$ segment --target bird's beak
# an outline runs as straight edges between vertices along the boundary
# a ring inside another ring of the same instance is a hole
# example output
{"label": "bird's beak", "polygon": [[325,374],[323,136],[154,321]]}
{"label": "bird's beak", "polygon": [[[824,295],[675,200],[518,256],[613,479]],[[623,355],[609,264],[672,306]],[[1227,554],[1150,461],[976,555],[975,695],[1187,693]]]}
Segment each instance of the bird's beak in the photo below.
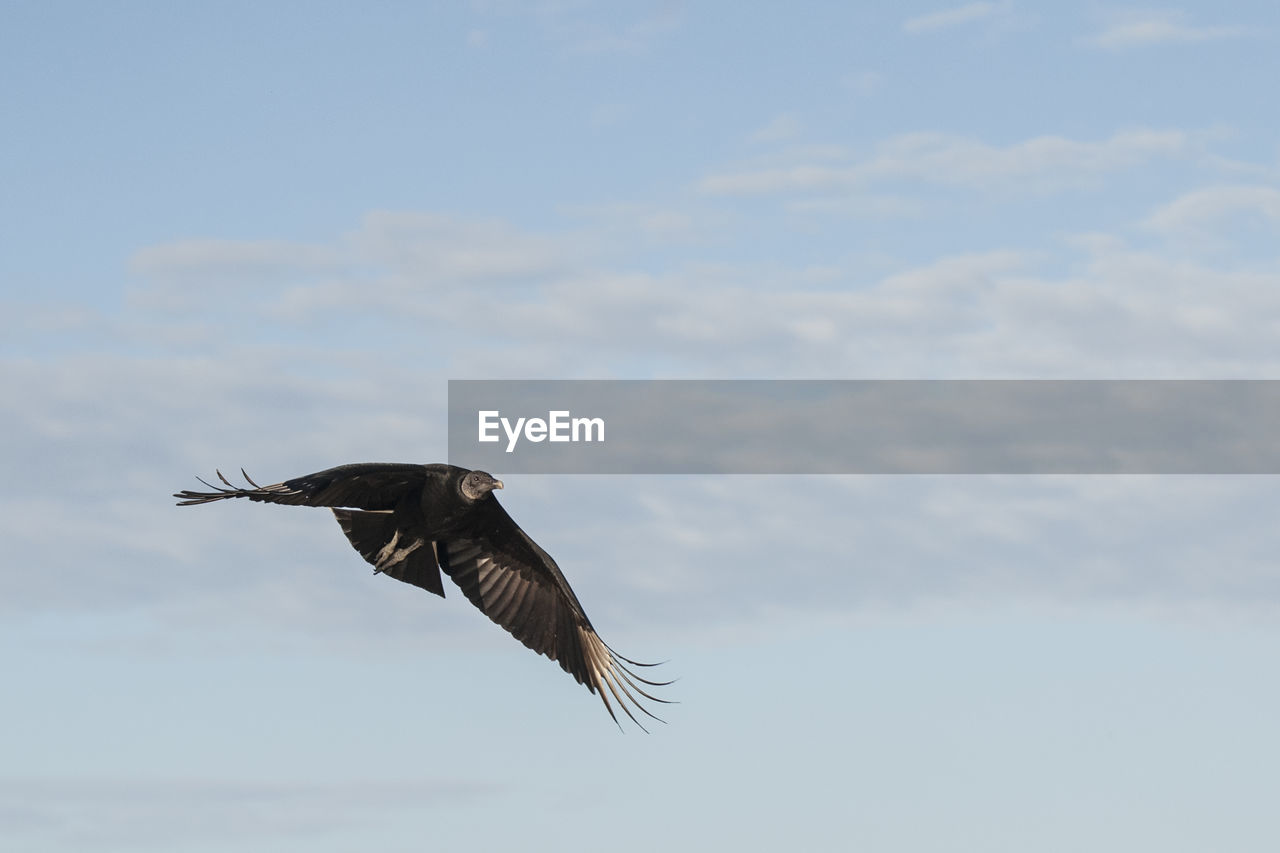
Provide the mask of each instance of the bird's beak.
{"label": "bird's beak", "polygon": [[502,481],[494,479],[493,489],[503,489],[504,485]]}

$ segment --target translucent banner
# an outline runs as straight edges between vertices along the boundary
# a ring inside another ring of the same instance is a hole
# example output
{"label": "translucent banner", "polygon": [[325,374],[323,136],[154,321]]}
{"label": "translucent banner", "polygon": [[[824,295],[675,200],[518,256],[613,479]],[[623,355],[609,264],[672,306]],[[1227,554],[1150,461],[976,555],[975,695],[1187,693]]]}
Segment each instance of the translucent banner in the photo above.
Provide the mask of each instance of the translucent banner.
{"label": "translucent banner", "polygon": [[683,381],[573,380],[505,381],[449,381],[449,460],[456,465],[504,473],[731,474],[1280,474],[1280,380],[1179,380],[1173,381],[1013,380]]}

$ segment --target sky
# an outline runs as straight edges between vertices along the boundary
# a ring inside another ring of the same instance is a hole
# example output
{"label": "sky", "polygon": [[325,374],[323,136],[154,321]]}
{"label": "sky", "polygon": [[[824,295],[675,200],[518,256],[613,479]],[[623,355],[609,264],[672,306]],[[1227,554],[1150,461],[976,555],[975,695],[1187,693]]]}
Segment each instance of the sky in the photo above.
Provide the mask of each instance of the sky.
{"label": "sky", "polygon": [[30,851],[564,850],[931,851],[1273,851],[1277,840],[1280,572],[1274,476],[505,476],[504,507],[557,561],[607,643],[675,680],[651,734],[613,724],[596,698],[473,610],[456,589],[444,600],[370,573],[326,511],[233,503],[177,509],[170,495],[221,467],[269,483],[351,461],[444,461],[448,379],[1280,379],[1280,131],[1274,107],[1280,16],[1273,3],[707,3],[487,0],[453,3],[9,2],[1,26],[0,404],[3,408],[0,603],[0,847]]}

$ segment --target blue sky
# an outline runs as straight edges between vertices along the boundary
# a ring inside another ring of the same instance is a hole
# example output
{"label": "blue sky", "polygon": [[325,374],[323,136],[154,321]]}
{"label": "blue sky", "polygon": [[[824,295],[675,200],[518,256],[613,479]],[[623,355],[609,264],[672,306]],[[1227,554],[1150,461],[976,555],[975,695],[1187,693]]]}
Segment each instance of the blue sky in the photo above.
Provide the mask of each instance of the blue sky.
{"label": "blue sky", "polygon": [[326,513],[252,504],[176,509],[168,495],[220,467],[274,481],[354,460],[442,461],[448,378],[1276,378],[1280,373],[1280,133],[1272,106],[1280,19],[1272,4],[702,4],[491,1],[453,4],[7,3],[0,35],[0,100],[7,116],[0,170],[4,473],[0,659],[6,678],[0,769],[0,840],[26,851],[137,850],[562,849],[568,846],[902,851],[1274,849],[1280,586],[1273,477],[507,477],[502,502],[563,568],[605,640],[629,657],[669,660],[669,725],[619,734],[595,698],[451,594],[445,602],[370,573]]}

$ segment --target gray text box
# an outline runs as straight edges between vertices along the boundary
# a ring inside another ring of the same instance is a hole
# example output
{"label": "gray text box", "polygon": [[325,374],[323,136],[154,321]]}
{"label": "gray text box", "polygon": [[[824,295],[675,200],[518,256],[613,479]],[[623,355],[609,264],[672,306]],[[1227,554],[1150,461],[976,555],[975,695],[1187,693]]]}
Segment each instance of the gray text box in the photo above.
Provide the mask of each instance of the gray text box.
{"label": "gray text box", "polygon": [[[456,380],[449,381],[449,458],[454,464],[504,473],[715,474],[1280,474],[1280,381],[1266,380],[970,380],[859,380],[837,381],[745,380],[540,380],[536,381]],[[480,441],[482,411],[488,414],[490,441]]]}

